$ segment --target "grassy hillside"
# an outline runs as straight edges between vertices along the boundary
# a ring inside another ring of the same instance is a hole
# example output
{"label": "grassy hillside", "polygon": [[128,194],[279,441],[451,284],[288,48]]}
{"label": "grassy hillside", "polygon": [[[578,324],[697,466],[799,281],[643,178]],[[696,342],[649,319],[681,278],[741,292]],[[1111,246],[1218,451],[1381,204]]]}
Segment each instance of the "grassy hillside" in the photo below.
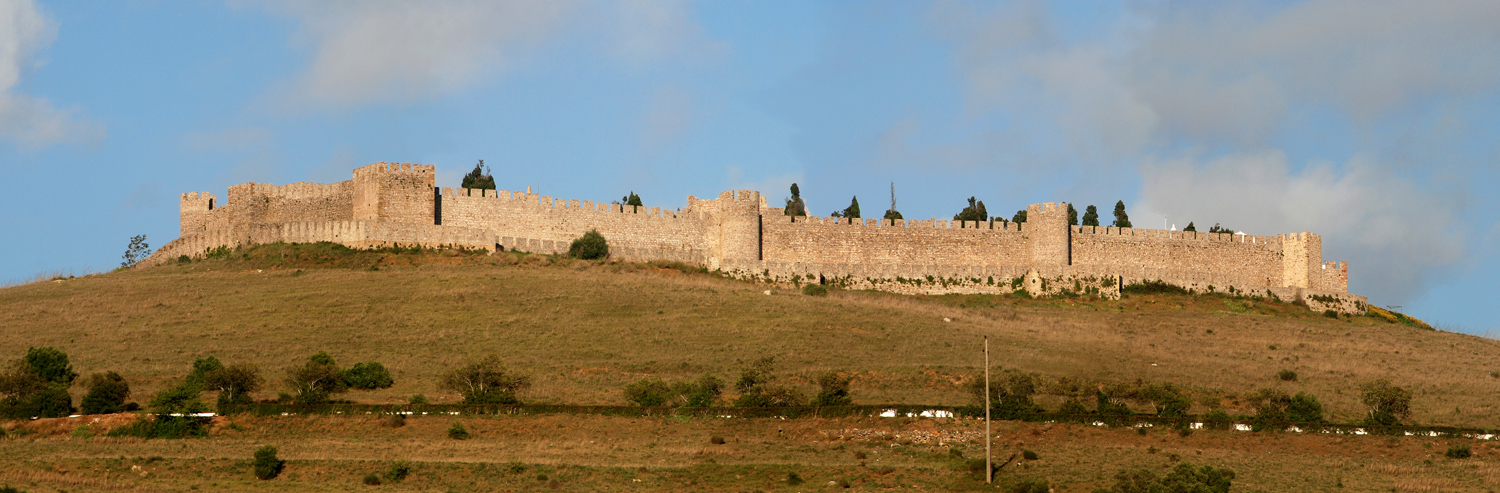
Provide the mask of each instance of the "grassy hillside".
{"label": "grassy hillside", "polygon": [[[812,376],[829,369],[853,375],[855,403],[966,404],[962,384],[980,368],[982,336],[990,336],[996,367],[1043,376],[1042,405],[1055,410],[1064,395],[1129,382],[1174,383],[1192,393],[1195,414],[1214,404],[1247,413],[1240,396],[1265,386],[1318,395],[1335,421],[1359,420],[1358,384],[1384,376],[1414,392],[1414,422],[1487,427],[1500,425],[1493,399],[1500,346],[1492,340],[1434,331],[1394,316],[1328,318],[1292,304],[1212,296],[1137,293],[1118,301],[971,296],[916,297],[834,290],[827,298],[802,295],[794,286],[750,285],[679,265],[596,263],[512,253],[350,251],[325,245],[272,245],[184,264],[0,288],[0,359],[13,360],[35,345],[66,350],[80,374],[111,370],[125,374],[140,402],[186,375],[193,359],[212,354],[227,363],[254,362],[272,385],[257,398],[274,398],[285,371],[319,350],[331,353],[344,366],[373,359],[391,368],[397,384],[392,389],[339,396],[361,402],[402,402],[418,392],[439,403],[459,400],[436,386],[439,373],[492,353],[536,381],[522,399],[539,403],[625,404],[620,387],[642,378],[689,379],[709,371],[732,381],[745,362],[776,356],[781,380],[813,393]],[[778,491],[906,489],[940,491],[989,490],[967,464],[983,452],[983,422],[972,419],[848,418],[760,419],[580,416],[414,416],[401,427],[379,416],[233,416],[216,418],[207,438],[173,440],[106,437],[101,433],[136,419],[122,414],[0,423],[0,482],[34,492],[128,490],[155,491]],[[1235,470],[1234,491],[1403,491],[1492,490],[1500,485],[1500,444],[1455,438],[1360,436],[1092,427],[1084,424],[997,422],[994,435],[997,461],[1013,460],[996,476],[1004,492],[1024,480],[1046,480],[1055,492],[1080,492],[1110,486],[1117,471],[1139,466],[1162,474],[1179,461]],[[263,482],[251,476],[250,453],[264,444],[277,445],[288,465],[280,478]],[[411,465],[412,475],[396,482],[387,473],[397,462]],[[472,438],[451,440],[445,430],[459,421]],[[1473,458],[1445,459],[1446,450],[1471,446]],[[1298,373],[1293,382],[1277,378],[1282,369]]]}
{"label": "grassy hillside", "polygon": [[[728,280],[682,266],[585,262],[522,254],[350,252],[324,245],[275,245],[192,263],[0,288],[0,357],[13,360],[31,346],[53,345],[68,352],[81,373],[114,370],[126,375],[140,400],[185,374],[194,358],[212,354],[226,362],[253,362],[273,384],[258,398],[274,398],[285,370],[317,351],[328,351],[344,365],[379,360],[393,371],[397,386],[383,391],[350,393],[342,397],[363,402],[400,402],[419,392],[438,402],[458,400],[436,388],[439,373],[487,354],[497,354],[513,369],[532,375],[537,383],[522,399],[544,403],[625,404],[619,388],[639,378],[689,379],[707,371],[731,380],[743,362],[775,355],[784,379],[813,393],[812,376],[827,369],[853,373],[856,403],[966,404],[968,397],[958,386],[980,366],[981,336],[990,335],[995,364],[1005,369],[1039,373],[1052,382],[1073,378],[1089,385],[1137,380],[1178,384],[1193,391],[1198,413],[1206,402],[1237,409],[1237,396],[1264,386],[1309,392],[1321,398],[1334,420],[1357,420],[1365,411],[1354,388],[1373,378],[1388,377],[1415,393],[1413,420],[1424,423],[1492,427],[1500,424],[1493,397],[1500,371],[1500,342],[1428,330],[1370,317],[1328,318],[1291,304],[1210,296],[1130,295],[1119,301],[1070,299],[1032,300],[1001,296],[910,297],[880,293],[835,291],[828,297],[803,296],[790,286],[772,287]],[[1300,376],[1290,383],[1275,377],[1284,368]],[[1043,406],[1054,407],[1061,397],[1042,396]]]}

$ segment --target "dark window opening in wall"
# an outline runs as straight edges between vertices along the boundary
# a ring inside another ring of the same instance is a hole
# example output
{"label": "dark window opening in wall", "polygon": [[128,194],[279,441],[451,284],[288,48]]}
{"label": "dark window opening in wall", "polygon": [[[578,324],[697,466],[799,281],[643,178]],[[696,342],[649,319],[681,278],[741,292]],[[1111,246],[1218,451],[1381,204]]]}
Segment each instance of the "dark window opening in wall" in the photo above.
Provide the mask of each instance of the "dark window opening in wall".
{"label": "dark window opening in wall", "polygon": [[505,251],[504,246],[499,243],[495,243],[495,248],[497,252],[503,252]]}
{"label": "dark window opening in wall", "polygon": [[434,225],[442,225],[442,201],[441,188],[438,187],[434,187]]}
{"label": "dark window opening in wall", "polygon": [[763,260],[763,216],[758,216],[757,248],[758,250],[757,255],[757,260]]}
{"label": "dark window opening in wall", "polygon": [[211,198],[208,202],[208,210],[213,210],[215,206],[214,201],[215,200]]}
{"label": "dark window opening in wall", "polygon": [[826,281],[823,275],[821,273],[819,276],[819,284],[822,285],[826,284]]}

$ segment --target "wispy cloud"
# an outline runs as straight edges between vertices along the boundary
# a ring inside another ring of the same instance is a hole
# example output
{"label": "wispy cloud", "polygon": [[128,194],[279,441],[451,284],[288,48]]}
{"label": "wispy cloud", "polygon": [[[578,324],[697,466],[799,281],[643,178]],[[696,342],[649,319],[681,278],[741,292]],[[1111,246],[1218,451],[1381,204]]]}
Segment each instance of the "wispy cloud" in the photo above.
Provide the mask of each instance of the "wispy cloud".
{"label": "wispy cloud", "polygon": [[37,64],[31,57],[38,51],[51,44],[57,34],[57,26],[37,6],[33,0],[0,0],[0,139],[9,140],[23,148],[34,149],[67,142],[86,142],[101,139],[105,132],[100,124],[82,119],[80,108],[58,108],[45,98],[28,95],[15,91],[25,74]]}

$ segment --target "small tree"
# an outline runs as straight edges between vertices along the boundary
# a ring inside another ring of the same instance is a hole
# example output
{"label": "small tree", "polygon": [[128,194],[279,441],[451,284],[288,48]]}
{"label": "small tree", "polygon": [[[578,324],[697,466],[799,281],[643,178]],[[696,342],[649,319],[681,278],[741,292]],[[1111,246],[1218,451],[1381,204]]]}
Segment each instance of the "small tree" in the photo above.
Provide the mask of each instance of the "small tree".
{"label": "small tree", "polygon": [[1381,378],[1361,385],[1362,401],[1369,409],[1367,420],[1369,424],[1385,426],[1397,425],[1403,420],[1409,417],[1412,393],[1404,388],[1394,385],[1389,378]]}
{"label": "small tree", "polygon": [[277,457],[277,447],[270,445],[265,445],[254,452],[253,468],[255,476],[259,479],[264,480],[275,479],[284,468],[285,462]]}
{"label": "small tree", "polygon": [[976,198],[971,196],[968,200],[968,205],[952,218],[955,221],[972,221],[979,222],[988,221],[989,217],[982,201],[977,201]]}
{"label": "small tree", "polygon": [[1086,226],[1099,226],[1098,214],[1096,206],[1092,205],[1087,206],[1084,214],[1081,220],[1081,225]]}
{"label": "small tree", "polygon": [[842,376],[833,371],[828,371],[818,375],[817,380],[820,390],[814,399],[813,406],[845,406],[853,404],[850,392],[851,377]]}
{"label": "small tree", "polygon": [[344,379],[344,372],[337,365],[333,358],[325,352],[319,352],[309,358],[304,365],[288,369],[285,384],[295,392],[294,402],[298,404],[322,404],[327,402],[330,394],[347,392],[348,386]]}
{"label": "small tree", "polygon": [[791,196],[786,200],[784,214],[788,216],[806,216],[806,206],[805,201],[801,198],[799,186],[794,182],[790,187],[790,192]]}
{"label": "small tree", "polygon": [[[625,206],[640,207],[644,205],[641,199],[635,192],[632,191],[627,195],[621,198],[621,204]],[[631,212],[636,212],[633,208]]]}
{"label": "small tree", "polygon": [[83,414],[111,414],[121,412],[124,408],[124,403],[130,392],[129,386],[122,376],[116,372],[111,371],[106,373],[96,373],[91,376],[88,383],[88,390],[80,403]]}
{"label": "small tree", "polygon": [[687,395],[685,405],[688,407],[709,407],[717,404],[719,399],[723,392],[724,382],[716,376],[704,373],[696,382],[693,387],[693,391]]}
{"label": "small tree", "polygon": [[624,389],[625,399],[641,407],[660,407],[667,406],[670,401],[672,391],[671,386],[661,379],[643,379],[627,385]]}
{"label": "small tree", "polygon": [[1191,220],[1190,222],[1183,230],[1183,231],[1188,232],[1196,232],[1196,228],[1193,222]]}
{"label": "small tree", "polygon": [[609,249],[607,241],[597,230],[590,230],[571,243],[568,254],[571,257],[589,260],[594,260],[607,258],[609,254]]}
{"label": "small tree", "polygon": [[789,387],[774,385],[774,357],[766,356],[742,368],[741,375],[735,387],[741,393],[735,402],[735,407],[775,407],[798,406],[806,402],[805,396],[799,391]]}
{"label": "small tree", "polygon": [[217,401],[220,407],[231,404],[247,404],[253,401],[250,395],[263,387],[264,379],[260,376],[258,368],[251,364],[242,363],[220,368],[208,373],[204,378],[204,384],[207,389],[220,391]]}
{"label": "small tree", "polygon": [[1027,221],[1027,210],[1023,209],[1019,210],[1014,214],[1011,222],[1019,223],[1023,223]]}
{"label": "small tree", "polygon": [[444,375],[440,381],[440,387],[460,393],[464,398],[464,402],[470,404],[515,404],[520,403],[515,394],[530,387],[531,381],[529,377],[508,372],[497,356],[491,355],[475,363],[455,369]]}
{"label": "small tree", "polygon": [[1142,390],[1142,397],[1153,405],[1157,414],[1166,417],[1179,417],[1184,416],[1191,405],[1191,400],[1175,386],[1169,383],[1160,385],[1155,384],[1149,385]]}
{"label": "small tree", "polygon": [[1077,226],[1079,224],[1078,219],[1078,214],[1076,210],[1070,202],[1067,209],[1068,215],[1068,224],[1073,226]]}
{"label": "small tree", "polygon": [[1324,419],[1322,406],[1315,396],[1303,392],[1299,392],[1290,398],[1286,411],[1287,419],[1295,423],[1306,424],[1322,423]]}
{"label": "small tree", "polygon": [[1286,421],[1288,418],[1286,410],[1292,400],[1286,392],[1277,389],[1267,388],[1262,388],[1245,396],[1246,400],[1256,409],[1255,419],[1265,421]]}
{"label": "small tree", "polygon": [[889,210],[885,211],[883,219],[892,221],[893,225],[895,220],[904,219],[900,212],[897,211],[896,206],[896,199],[894,191],[894,184],[892,181],[891,186],[891,206]]}
{"label": "small tree", "polygon": [[209,388],[205,381],[207,376],[211,373],[223,370],[225,366],[214,356],[210,355],[205,357],[196,359],[193,364],[193,368],[187,376],[185,382],[190,385],[194,385],[201,390],[208,390]]}
{"label": "small tree", "polygon": [[485,189],[492,190],[496,189],[495,181],[489,172],[488,167],[484,166],[484,161],[481,159],[471,171],[463,177],[461,187],[467,189]]}
{"label": "small tree", "polygon": [[380,362],[369,362],[367,363],[357,363],[345,372],[344,378],[351,388],[366,390],[390,388],[395,383],[388,370]]}
{"label": "small tree", "polygon": [[1115,218],[1113,225],[1115,227],[1124,228],[1128,228],[1132,227],[1129,218],[1122,200],[1117,202],[1113,214]]}
{"label": "small tree", "polygon": [[1210,228],[1209,233],[1217,233],[1232,234],[1236,232],[1231,229],[1222,227],[1216,222],[1215,225]]}
{"label": "small tree", "polygon": [[78,375],[72,368],[67,354],[55,348],[48,346],[39,348],[33,347],[29,349],[23,360],[32,373],[49,383],[70,386]]}
{"label": "small tree", "polygon": [[852,200],[850,206],[840,211],[836,211],[830,215],[833,217],[840,217],[850,219],[857,219],[861,218],[859,206],[856,195]]}
{"label": "small tree", "polygon": [[121,268],[128,268],[133,266],[140,261],[150,256],[151,250],[149,246],[146,242],[146,235],[142,235],[132,236],[126,251],[123,256]]}
{"label": "small tree", "polygon": [[[999,419],[1015,419],[1043,411],[1032,399],[1038,391],[1040,378],[1037,374],[1014,372],[1008,372],[989,385],[989,398],[992,409]],[[985,403],[985,382],[982,374],[978,374],[969,380],[967,387],[976,405],[982,407]]]}

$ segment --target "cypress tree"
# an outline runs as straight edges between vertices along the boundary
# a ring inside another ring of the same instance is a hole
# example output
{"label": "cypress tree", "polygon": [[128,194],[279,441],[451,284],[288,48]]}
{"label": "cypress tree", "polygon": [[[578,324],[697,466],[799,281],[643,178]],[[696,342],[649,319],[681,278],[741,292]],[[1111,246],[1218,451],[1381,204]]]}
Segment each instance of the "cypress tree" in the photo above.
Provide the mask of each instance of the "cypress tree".
{"label": "cypress tree", "polygon": [[1128,228],[1132,227],[1131,223],[1126,212],[1125,207],[1122,200],[1117,202],[1113,212],[1115,219],[1113,226],[1121,228]]}

